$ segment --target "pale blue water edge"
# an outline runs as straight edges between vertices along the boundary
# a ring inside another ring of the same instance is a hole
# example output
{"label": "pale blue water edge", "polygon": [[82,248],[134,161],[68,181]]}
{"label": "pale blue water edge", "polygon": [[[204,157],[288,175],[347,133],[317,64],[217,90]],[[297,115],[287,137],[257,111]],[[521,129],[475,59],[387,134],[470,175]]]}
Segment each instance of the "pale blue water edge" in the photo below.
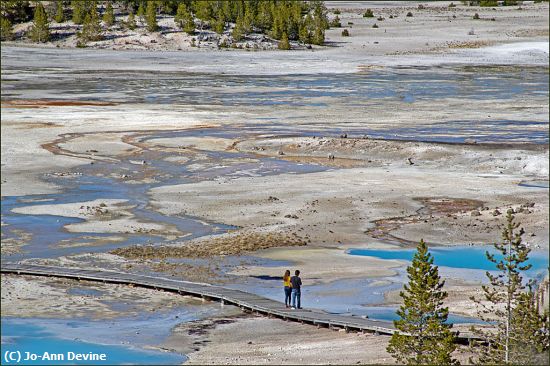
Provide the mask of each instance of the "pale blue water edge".
{"label": "pale blue water edge", "polygon": [[[366,307],[367,313],[370,319],[377,320],[391,321],[400,319],[396,312],[398,308],[397,307],[375,306],[370,307]],[[483,320],[471,317],[462,316],[457,314],[449,313],[446,323],[453,324],[487,324]]]}
{"label": "pale blue water edge", "polygon": [[[486,258],[486,251],[488,251],[498,259],[503,257],[497,254],[493,247],[465,246],[456,246],[443,248],[439,247],[435,248],[429,248],[429,252],[434,256],[434,264],[445,267],[492,271],[496,270],[496,266]],[[416,249],[350,249],[347,254],[362,256],[369,256],[384,259],[391,259],[411,261]],[[549,261],[548,254],[540,251],[531,251],[528,262],[533,267],[527,272],[532,276],[544,270],[548,270]]]}
{"label": "pale blue water edge", "polygon": [[[65,339],[59,337],[42,326],[29,324],[27,320],[23,320],[16,318],[3,317],[1,330],[2,342],[1,346],[2,364],[7,364],[4,358],[6,352],[20,351],[21,357],[25,357],[26,352],[41,356],[46,352],[64,355],[65,360],[45,360],[37,359],[33,361],[10,362],[9,364],[30,365],[60,365],[77,364],[87,365],[144,364],[167,365],[181,364],[187,360],[185,356],[180,354],[140,349],[129,346],[106,344],[91,343],[76,339]],[[91,352],[95,354],[106,354],[106,361],[74,361],[67,360],[68,352],[87,354]],[[105,342],[117,342],[118,338],[105,336]],[[40,318],[35,320],[39,322]]]}

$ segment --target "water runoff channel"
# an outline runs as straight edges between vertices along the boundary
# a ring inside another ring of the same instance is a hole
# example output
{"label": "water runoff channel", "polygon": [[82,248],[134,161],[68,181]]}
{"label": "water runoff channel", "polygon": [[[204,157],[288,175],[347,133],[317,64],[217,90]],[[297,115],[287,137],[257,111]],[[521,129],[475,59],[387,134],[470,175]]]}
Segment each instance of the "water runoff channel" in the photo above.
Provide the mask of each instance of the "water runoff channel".
{"label": "water runoff channel", "polygon": [[[449,98],[506,100],[520,95],[526,98],[548,95],[547,73],[538,70],[514,71],[500,71],[489,76],[477,71],[462,70],[451,72],[416,69],[390,72],[375,71],[368,75],[329,75],[255,76],[164,74],[149,75],[143,79],[115,73],[105,76],[99,81],[92,75],[79,75],[78,82],[73,82],[71,73],[55,78],[22,81],[3,91],[3,97],[25,98],[47,90],[56,90],[57,94],[78,94],[83,99],[102,100],[105,95],[111,95],[114,102],[125,101],[166,104],[210,104],[237,108],[250,105],[323,108],[344,98],[351,108],[359,108],[365,100],[399,100],[405,105],[421,100]],[[275,158],[258,158],[239,152],[202,151],[211,162],[231,159],[233,163],[209,168],[198,172],[187,168],[194,163],[193,156],[184,164],[169,162],[167,152],[144,150],[141,156],[156,178],[154,183],[127,184],[105,173],[115,171],[136,171],[136,166],[130,159],[113,162],[104,161],[75,168],[71,180],[50,175],[43,178],[61,187],[60,193],[28,196],[2,196],[2,239],[18,238],[21,231],[31,234],[21,253],[3,256],[2,260],[16,261],[31,258],[51,258],[82,253],[104,252],[118,247],[159,242],[158,237],[144,233],[126,235],[123,241],[101,245],[86,245],[90,236],[100,239],[104,234],[66,231],[63,227],[82,220],[52,215],[29,215],[13,213],[14,208],[33,205],[71,203],[99,199],[123,199],[133,206],[132,213],[141,220],[172,225],[182,232],[191,233],[186,239],[229,231],[233,227],[188,216],[166,216],[150,208],[147,192],[156,186],[193,182],[223,177],[232,178],[244,172],[261,176],[288,173],[305,174],[327,169],[317,165],[295,163]],[[168,352],[147,351],[143,348],[100,341],[98,337],[78,338],[66,329],[97,329],[86,333],[95,335],[105,322],[88,319],[49,319],[2,317],[2,342],[20,347],[33,347],[38,351],[51,346],[57,349],[76,348],[108,350],[117,355],[116,362],[140,359],[145,363],[169,363],[185,361],[185,356]],[[379,138],[442,142],[460,142],[473,137],[482,142],[526,142],[540,144],[548,144],[548,121],[520,121],[502,120],[479,123],[471,120],[458,120],[453,122],[398,128],[380,128],[354,127],[352,133]],[[239,138],[264,134],[283,136],[337,135],[349,129],[324,127],[320,130],[303,127],[298,119],[295,127],[274,118],[266,121],[259,119],[237,129],[215,128],[196,130],[155,132],[143,137],[143,141],[166,137],[189,136]],[[335,282],[324,290],[335,290],[365,284],[361,304],[341,305],[342,299],[325,297],[320,308],[339,313],[368,312],[372,318],[390,320],[395,317],[395,308],[379,306],[364,307],[365,303],[378,303],[386,291],[398,288],[403,278],[403,272],[389,284],[372,288],[366,283]],[[411,253],[407,251],[352,251],[348,254],[409,260]],[[263,286],[252,286],[255,292],[272,298],[275,285],[266,285],[271,279],[258,279]],[[126,330],[141,321],[155,322],[144,314],[123,322]],[[536,182],[524,181],[525,188],[548,189],[548,181]],[[445,262],[446,255],[454,251],[437,253],[442,266],[457,268],[455,264]],[[3,67],[3,82],[20,71]],[[451,322],[477,322],[454,314],[450,318]],[[536,266],[548,267],[548,258],[536,259]],[[179,320],[190,321],[196,318],[190,315]],[[463,255],[470,256],[468,249],[462,248]],[[80,245],[58,245],[67,242]],[[189,309],[179,309],[187,314]]]}

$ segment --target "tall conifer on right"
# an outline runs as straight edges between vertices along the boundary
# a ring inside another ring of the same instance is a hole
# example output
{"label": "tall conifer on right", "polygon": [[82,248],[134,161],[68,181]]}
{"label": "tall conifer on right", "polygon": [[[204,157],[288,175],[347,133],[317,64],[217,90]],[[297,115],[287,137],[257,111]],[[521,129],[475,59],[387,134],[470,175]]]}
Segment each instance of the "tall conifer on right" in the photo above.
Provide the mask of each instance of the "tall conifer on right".
{"label": "tall conifer on right", "polygon": [[473,298],[480,308],[480,317],[484,320],[492,322],[496,329],[488,331],[474,328],[474,332],[485,341],[475,347],[476,360],[470,361],[482,364],[538,364],[541,359],[547,362],[550,348],[549,340],[550,334],[548,316],[548,311],[541,311],[536,304],[535,297],[531,289],[535,281],[525,281],[523,277],[525,272],[532,267],[528,262],[530,250],[522,240],[524,231],[516,221],[512,209],[507,211],[506,224],[502,232],[502,241],[494,244],[497,255],[486,252],[487,259],[495,265],[496,272],[486,272],[490,284],[482,286],[483,294],[483,299]]}

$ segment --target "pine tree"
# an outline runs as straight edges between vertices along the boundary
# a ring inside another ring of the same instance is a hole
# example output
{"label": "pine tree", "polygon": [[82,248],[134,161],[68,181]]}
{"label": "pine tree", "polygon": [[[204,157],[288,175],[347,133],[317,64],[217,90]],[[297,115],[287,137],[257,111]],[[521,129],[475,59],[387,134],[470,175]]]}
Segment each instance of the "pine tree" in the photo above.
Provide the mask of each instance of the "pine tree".
{"label": "pine tree", "polygon": [[[483,364],[519,364],[524,363],[526,359],[524,352],[526,348],[542,352],[548,352],[548,319],[544,320],[546,315],[539,315],[531,295],[524,291],[526,287],[522,273],[530,269],[531,265],[526,263],[529,258],[530,249],[521,241],[524,231],[516,221],[512,210],[507,210],[506,223],[502,233],[502,242],[494,244],[495,249],[502,257],[498,258],[493,254],[486,252],[487,259],[494,264],[498,272],[493,274],[487,271],[486,275],[489,281],[489,285],[482,285],[483,300],[472,298],[480,307],[479,317],[483,320],[496,322],[494,331],[485,331],[473,328],[472,330],[486,342],[476,346],[475,352],[479,354],[477,362]],[[541,330],[540,324],[546,324],[546,340],[542,341],[538,334]],[[530,288],[534,281],[529,281],[526,285]]]}
{"label": "pine tree", "polygon": [[0,18],[0,40],[2,41],[9,40],[13,39],[13,28],[11,22],[6,17],[2,15]]}
{"label": "pine tree", "polygon": [[182,29],[182,30],[190,35],[194,34],[195,30],[195,25],[194,20],[192,15],[189,11],[184,3],[179,3],[176,14],[174,20]]}
{"label": "pine tree", "polygon": [[54,19],[57,23],[61,23],[64,22],[65,19],[64,14],[63,4],[60,0],[59,2],[56,2],[56,8],[57,6],[56,13]]}
{"label": "pine tree", "polygon": [[146,14],[146,18],[147,30],[151,32],[154,32],[158,30],[158,25],[156,17],[156,11],[155,4],[152,0],[147,2]]}
{"label": "pine tree", "polygon": [[193,7],[196,17],[202,21],[207,22],[211,20],[212,16],[212,12],[211,1],[197,0],[193,2]]}
{"label": "pine tree", "polygon": [[278,44],[278,49],[283,50],[290,50],[291,48],[288,37],[286,33],[283,33],[281,39]]}
{"label": "pine tree", "polygon": [[86,6],[85,2],[76,0],[77,1],[71,1],[71,5],[73,10],[72,19],[73,23],[78,24],[83,24],[86,13]]}
{"label": "pine tree", "polygon": [[84,20],[83,27],[81,32],[77,33],[77,36],[81,44],[85,44],[90,41],[98,41],[103,38],[101,25],[95,4],[93,4],[89,10]]}
{"label": "pine tree", "polygon": [[235,41],[240,41],[244,38],[245,32],[244,30],[242,17],[239,17],[236,22],[235,26],[232,32],[232,36]]}
{"label": "pine tree", "polygon": [[221,35],[224,31],[225,30],[226,22],[224,13],[222,9],[219,9],[217,13],[216,19],[212,22],[212,27],[215,32]]}
{"label": "pine tree", "polygon": [[511,346],[510,350],[512,363],[519,365],[541,365],[549,361],[550,339],[550,321],[548,308],[541,311],[538,306],[535,294],[530,288],[528,292],[521,293],[517,299],[517,306],[514,308],[512,318],[512,328],[514,332],[511,338]]}
{"label": "pine tree", "polygon": [[313,19],[312,17],[309,13],[302,22],[299,32],[299,40],[304,43],[312,43],[312,39]]}
{"label": "pine tree", "polygon": [[132,10],[129,13],[126,23],[127,28],[131,30],[134,30],[137,26],[134,14]]}
{"label": "pine tree", "polygon": [[244,13],[244,17],[242,19],[242,25],[244,33],[249,33],[252,31],[254,24],[254,16],[252,12],[249,8],[247,8]]}
{"label": "pine tree", "polygon": [[144,21],[145,15],[145,9],[143,5],[143,1],[140,1],[139,6],[137,11],[137,15],[141,23],[145,22]]}
{"label": "pine tree", "polygon": [[438,267],[433,264],[434,259],[428,251],[427,245],[421,240],[414,255],[411,265],[407,267],[409,281],[400,294],[404,302],[397,312],[400,319],[393,322],[398,331],[392,335],[387,350],[399,363],[413,365],[427,364],[442,365],[453,365],[458,363],[451,355],[456,347],[453,343],[455,336],[449,329],[453,326],[446,323],[448,315],[448,308],[442,306],[447,293],[442,290],[445,282],[440,277],[438,273]]}
{"label": "pine tree", "polygon": [[323,28],[322,27],[321,23],[316,23],[312,39],[312,43],[318,45],[323,45],[325,40],[325,33]]}
{"label": "pine tree", "polygon": [[115,17],[113,8],[112,3],[111,1],[108,1],[105,12],[103,16],[103,21],[108,27],[113,25],[115,22]]}
{"label": "pine tree", "polygon": [[41,2],[38,2],[35,10],[33,24],[32,28],[30,29],[30,33],[31,39],[35,42],[46,42],[49,40],[50,36],[48,18],[44,8]]}

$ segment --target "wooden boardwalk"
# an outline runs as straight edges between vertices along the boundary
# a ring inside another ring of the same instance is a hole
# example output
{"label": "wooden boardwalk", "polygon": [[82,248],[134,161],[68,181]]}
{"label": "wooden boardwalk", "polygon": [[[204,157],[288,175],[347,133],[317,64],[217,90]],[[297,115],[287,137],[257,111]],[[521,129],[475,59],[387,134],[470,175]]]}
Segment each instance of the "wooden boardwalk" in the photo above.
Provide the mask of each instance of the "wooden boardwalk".
{"label": "wooden boardwalk", "polygon": [[[366,318],[326,313],[320,310],[298,309],[294,310],[286,308],[282,303],[254,294],[234,289],[202,283],[197,283],[158,277],[96,269],[85,269],[66,267],[9,263],[1,263],[1,273],[12,274],[55,277],[119,284],[124,284],[160,290],[198,297],[208,300],[219,301],[224,304],[229,304],[237,306],[244,310],[277,318],[325,327],[343,329],[347,331],[372,332],[378,334],[393,334],[396,330],[391,322],[370,320]],[[473,338],[471,334],[459,334],[458,341],[463,342]]]}

